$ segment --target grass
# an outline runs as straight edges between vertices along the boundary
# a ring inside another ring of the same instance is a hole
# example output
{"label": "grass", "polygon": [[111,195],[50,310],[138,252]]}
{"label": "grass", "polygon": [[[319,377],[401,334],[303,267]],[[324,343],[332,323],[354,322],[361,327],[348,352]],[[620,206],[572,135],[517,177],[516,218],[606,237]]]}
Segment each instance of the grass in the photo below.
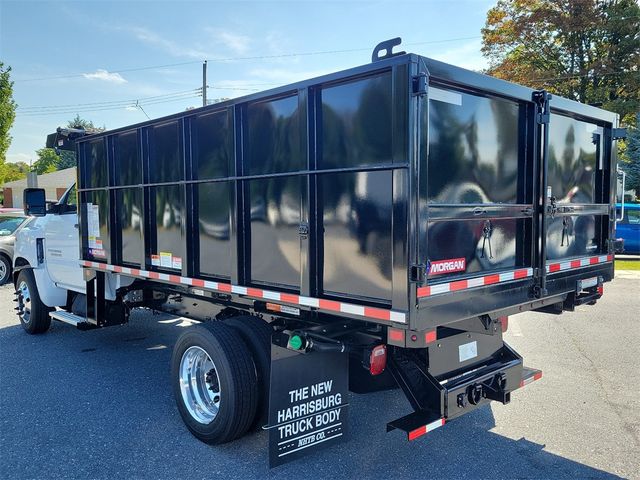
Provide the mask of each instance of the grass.
{"label": "grass", "polygon": [[640,271],[640,261],[632,260],[620,260],[616,259],[615,264],[615,269],[618,270],[633,270]]}

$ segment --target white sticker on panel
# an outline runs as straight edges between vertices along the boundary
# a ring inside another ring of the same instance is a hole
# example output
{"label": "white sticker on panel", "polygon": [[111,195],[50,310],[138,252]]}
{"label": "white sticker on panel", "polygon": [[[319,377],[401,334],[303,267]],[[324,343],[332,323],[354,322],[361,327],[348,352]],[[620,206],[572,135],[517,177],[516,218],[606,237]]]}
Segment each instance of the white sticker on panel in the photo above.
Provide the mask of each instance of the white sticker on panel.
{"label": "white sticker on panel", "polygon": [[459,346],[459,362],[463,362],[477,357],[477,341],[472,341],[474,342],[467,343]]}

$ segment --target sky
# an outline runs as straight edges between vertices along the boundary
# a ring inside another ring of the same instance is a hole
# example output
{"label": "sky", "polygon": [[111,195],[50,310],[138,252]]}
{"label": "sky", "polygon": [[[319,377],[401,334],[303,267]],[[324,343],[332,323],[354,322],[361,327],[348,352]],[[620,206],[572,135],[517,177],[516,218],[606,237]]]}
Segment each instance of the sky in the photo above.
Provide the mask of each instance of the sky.
{"label": "sky", "polygon": [[12,67],[14,98],[18,105],[7,161],[36,161],[35,151],[44,146],[46,136],[78,114],[96,125],[112,129],[171,114],[202,105],[198,90],[202,85],[202,61],[207,60],[207,98],[232,98],[370,62],[373,47],[380,41],[395,37],[404,39],[401,49],[478,71],[488,65],[480,52],[481,44],[480,31],[495,0],[348,1],[234,1],[230,2],[198,1],[62,1],[0,0],[0,61]]}

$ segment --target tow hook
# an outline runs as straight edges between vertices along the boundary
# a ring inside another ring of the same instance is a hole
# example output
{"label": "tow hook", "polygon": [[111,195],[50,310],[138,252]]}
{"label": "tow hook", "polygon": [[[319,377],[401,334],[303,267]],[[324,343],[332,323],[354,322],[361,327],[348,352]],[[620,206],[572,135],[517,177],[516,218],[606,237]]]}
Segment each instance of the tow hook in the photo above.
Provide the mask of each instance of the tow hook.
{"label": "tow hook", "polygon": [[472,405],[476,405],[482,400],[483,394],[483,386],[479,383],[469,387],[468,396],[469,401]]}

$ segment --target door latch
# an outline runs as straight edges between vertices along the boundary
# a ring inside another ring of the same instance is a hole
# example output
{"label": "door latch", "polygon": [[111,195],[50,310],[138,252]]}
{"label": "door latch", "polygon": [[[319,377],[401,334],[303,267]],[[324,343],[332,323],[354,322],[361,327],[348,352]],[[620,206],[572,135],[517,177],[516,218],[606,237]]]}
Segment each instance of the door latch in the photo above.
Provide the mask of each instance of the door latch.
{"label": "door latch", "polygon": [[309,224],[307,223],[300,223],[298,228],[298,232],[300,236],[304,239],[308,238],[309,232]]}

